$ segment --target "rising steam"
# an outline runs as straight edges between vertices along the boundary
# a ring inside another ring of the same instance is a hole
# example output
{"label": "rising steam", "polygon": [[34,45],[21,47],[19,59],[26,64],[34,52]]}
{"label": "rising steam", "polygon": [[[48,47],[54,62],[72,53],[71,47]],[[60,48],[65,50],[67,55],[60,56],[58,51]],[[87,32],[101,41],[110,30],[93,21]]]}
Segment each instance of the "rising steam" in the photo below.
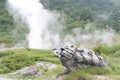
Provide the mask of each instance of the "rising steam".
{"label": "rising steam", "polygon": [[[39,0],[8,0],[7,2],[9,10],[9,11],[13,13],[13,15],[17,15],[15,14],[20,15],[18,16],[14,16],[15,19],[20,16],[21,17],[21,18],[27,25],[30,31],[29,30],[28,38],[27,36],[29,48],[39,48],[37,49],[44,48],[50,48],[52,44],[52,42],[56,43],[54,42],[59,41],[59,36],[57,35],[55,35],[52,34],[47,30],[50,25],[55,23],[57,18],[54,17],[57,17],[53,15],[56,14],[45,9],[44,8],[42,4],[41,4]],[[53,37],[54,36],[54,39]]]}
{"label": "rising steam", "polygon": [[[70,43],[76,45],[82,45],[84,46],[86,44],[93,44],[112,43],[112,38],[113,38],[115,34],[113,30],[108,27],[108,29],[106,30],[99,30],[94,27],[93,27],[92,23],[89,23],[85,25],[85,29],[84,30],[81,28],[76,28],[71,31],[73,33],[67,35],[63,33],[63,31],[65,24],[63,20],[62,19],[62,23],[58,21],[58,18],[60,18],[60,15],[58,13],[50,11],[44,8],[42,4],[41,4],[39,0],[8,0],[7,3],[7,5],[10,13],[11,12],[13,14],[15,21],[19,16],[22,20],[22,21],[26,23],[29,29],[30,30],[27,38],[28,42],[29,49],[30,48],[38,48],[36,49],[50,48],[55,45],[61,43],[65,43],[63,44]],[[107,19],[106,17],[105,19]]]}

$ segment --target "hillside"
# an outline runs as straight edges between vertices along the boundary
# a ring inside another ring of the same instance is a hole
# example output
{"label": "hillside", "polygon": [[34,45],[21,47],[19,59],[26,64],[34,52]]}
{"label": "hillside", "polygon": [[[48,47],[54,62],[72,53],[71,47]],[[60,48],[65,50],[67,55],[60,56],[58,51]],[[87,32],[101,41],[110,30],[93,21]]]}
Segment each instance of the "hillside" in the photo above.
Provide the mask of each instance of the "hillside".
{"label": "hillside", "polygon": [[44,4],[45,8],[52,10],[56,10],[62,14],[65,18],[67,25],[68,28],[66,29],[72,29],[78,27],[82,27],[82,28],[86,27],[84,25],[90,22],[91,22],[95,23],[97,28],[102,28],[106,29],[106,25],[107,25],[112,28],[117,32],[119,32],[120,24],[119,20],[120,18],[120,14],[119,9],[120,5],[116,5],[117,1],[113,2],[115,1],[109,0],[110,1],[106,0],[73,0],[75,1],[71,0],[59,0],[61,1],[55,0],[48,1],[46,0],[42,0],[40,1]]}
{"label": "hillside", "polygon": [[[62,34],[63,35],[74,33],[71,31],[75,28],[81,28],[84,34],[87,31],[84,31],[85,28],[87,23],[91,24],[89,33],[97,29],[101,30],[103,29],[112,28],[117,33],[119,33],[120,31],[120,13],[119,9],[120,5],[118,3],[120,2],[116,0],[96,0],[59,0],[61,1],[55,0],[49,0],[51,1],[45,0],[41,0],[41,1],[46,9],[54,11],[56,11],[61,14],[64,19],[66,23],[65,28]],[[6,0],[0,0],[0,41],[1,47],[5,47],[5,43],[6,45],[6,47],[10,47],[14,45],[14,44],[21,43],[26,45],[27,43],[27,41],[25,41],[26,37],[26,36],[29,31],[24,22],[22,22],[20,18],[14,24],[13,14],[9,13],[8,8],[7,10]]]}
{"label": "hillside", "polygon": [[[22,42],[20,41],[25,40],[26,35],[28,31],[28,30],[23,22],[19,19],[18,21],[19,21],[18,23],[17,20],[15,20],[14,20],[13,15],[13,14],[9,12],[9,10],[7,6],[7,2],[6,1],[8,0],[0,0],[0,48],[7,47],[11,47],[15,45],[16,44],[21,42],[22,44]],[[15,23],[15,21],[17,22]]]}
{"label": "hillside", "polygon": [[0,44],[3,43],[5,43],[9,45],[13,44],[11,33],[11,32],[14,28],[13,24],[14,26],[14,23],[12,15],[10,15],[6,8],[6,4],[5,6],[6,2],[6,0],[0,0]]}
{"label": "hillside", "polygon": [[[54,25],[51,23],[48,24],[53,25],[52,29],[55,25],[55,30],[51,31],[51,32],[56,35],[54,36],[48,33],[46,33],[50,40],[47,38],[43,36],[38,35],[38,41],[43,38],[45,38],[46,42],[52,42],[47,44],[47,45],[54,44],[58,44],[51,39],[54,39],[58,41],[59,37],[58,36],[61,36],[61,39],[68,37],[68,41],[73,41],[77,47],[80,46],[84,45],[88,47],[96,52],[100,53],[106,60],[107,61],[109,66],[107,67],[96,67],[92,66],[87,68],[83,68],[69,73],[70,74],[63,74],[66,70],[62,65],[59,59],[53,54],[52,50],[46,49],[33,49],[27,48],[29,43],[26,39],[28,34],[30,31],[28,28],[29,25],[25,22],[23,20],[18,14],[16,19],[15,16],[16,18],[14,11],[12,14],[8,8],[8,4],[5,2],[8,0],[0,0],[0,50],[3,48],[8,49],[4,51],[0,51],[0,80],[2,79],[11,80],[120,80],[120,44],[118,43],[120,39],[120,0],[40,0],[41,4],[35,2],[34,4],[39,4],[36,6],[39,6],[43,4],[44,8],[40,7],[39,7],[37,12],[39,12],[39,8],[40,8],[47,13],[55,13],[53,12],[60,14],[60,18],[57,18],[60,22],[62,19],[64,24],[59,23],[59,22]],[[60,27],[56,27],[58,25],[65,28],[61,29]],[[21,49],[15,49],[20,47],[26,47]],[[31,42],[37,42],[37,40],[32,39],[35,40]],[[38,31],[40,30],[36,29],[34,30],[40,32]],[[45,42],[43,40],[43,47]],[[106,43],[102,43],[102,39],[104,42]],[[31,13],[29,16],[32,17]],[[64,39],[63,41],[61,40],[64,44]],[[55,21],[52,18],[53,22]],[[54,14],[56,17],[58,16]],[[61,32],[58,30],[62,30]],[[57,35],[57,39],[55,36]],[[44,16],[41,17],[44,18]],[[35,25],[37,24],[36,22]],[[99,31],[98,33],[96,32]],[[85,41],[86,43],[83,42]]]}
{"label": "hillside", "polygon": [[[106,45],[102,45],[96,46],[93,50],[101,53],[104,57],[108,63],[109,67],[101,67],[103,68],[91,67],[85,68],[75,71],[74,71],[69,74],[63,74],[65,70],[65,69],[61,64],[58,58],[54,56],[51,50],[43,50],[27,49],[29,48],[23,49],[12,50],[4,51],[0,51],[0,62],[1,60],[0,69],[0,73],[3,78],[6,77],[13,78],[13,80],[30,80],[28,79],[35,80],[55,80],[82,80],[80,79],[89,80],[119,80],[120,78],[120,64],[119,66],[120,58],[120,46],[119,44],[115,44],[111,46]],[[36,71],[37,71],[37,73],[33,72]]]}

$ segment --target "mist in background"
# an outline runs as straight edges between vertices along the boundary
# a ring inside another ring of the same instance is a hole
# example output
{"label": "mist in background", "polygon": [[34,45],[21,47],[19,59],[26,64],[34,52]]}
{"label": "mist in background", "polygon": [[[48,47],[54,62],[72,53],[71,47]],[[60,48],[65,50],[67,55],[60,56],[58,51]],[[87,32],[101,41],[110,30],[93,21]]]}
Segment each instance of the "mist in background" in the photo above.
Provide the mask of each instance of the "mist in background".
{"label": "mist in background", "polygon": [[[17,46],[26,46],[30,48],[41,49],[48,49],[60,44],[71,44],[79,46],[91,45],[102,44],[110,44],[114,42],[114,41],[118,41],[119,38],[117,39],[114,37],[117,36],[117,35],[113,29],[107,25],[106,26],[105,25],[106,29],[103,29],[99,30],[99,29],[95,27],[94,23],[90,22],[83,26],[86,28],[73,28],[69,34],[65,34],[66,31],[67,33],[66,26],[67,26],[64,19],[61,15],[61,14],[56,11],[50,11],[49,9],[45,9],[41,2],[38,0],[7,0],[7,7],[9,11],[13,16],[14,17],[14,21],[16,24],[16,28],[11,33],[17,36],[17,33],[19,29],[19,27],[23,27],[21,31],[25,32],[24,30],[26,30],[25,36],[25,39],[21,41],[17,44],[14,45]],[[109,15],[103,14],[98,14],[97,17],[100,20],[105,20],[105,21],[109,18],[110,12]]]}
{"label": "mist in background", "polygon": [[[53,28],[52,27],[52,26],[56,26],[58,30],[55,31],[61,30],[59,28],[61,25],[57,20],[59,16],[60,15],[55,12],[52,12],[46,9],[45,10],[42,4],[41,4],[39,0],[8,0],[7,2],[9,11],[13,14],[15,22],[19,18],[21,18],[24,23],[25,23],[29,30],[28,36],[27,37],[28,43],[28,47],[31,48],[35,48],[40,49],[45,48],[49,48],[55,44],[61,41],[59,41],[59,36],[58,34],[54,34],[55,32],[52,33],[49,29]],[[17,26],[21,25],[23,24],[20,24]]]}

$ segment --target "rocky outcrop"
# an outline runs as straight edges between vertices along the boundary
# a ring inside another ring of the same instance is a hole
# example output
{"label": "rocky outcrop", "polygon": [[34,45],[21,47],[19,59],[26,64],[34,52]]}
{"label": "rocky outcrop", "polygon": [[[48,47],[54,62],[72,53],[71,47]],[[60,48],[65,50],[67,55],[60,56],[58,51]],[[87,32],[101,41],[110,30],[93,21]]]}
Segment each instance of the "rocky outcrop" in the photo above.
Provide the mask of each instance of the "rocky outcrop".
{"label": "rocky outcrop", "polygon": [[42,75],[43,72],[44,74],[43,70],[50,70],[56,67],[56,64],[55,64],[48,62],[44,62],[40,61],[42,62],[36,62],[36,64],[32,66],[29,66],[17,71],[18,72],[13,73],[13,74],[26,75],[33,75],[38,76]]}
{"label": "rocky outcrop", "polygon": [[22,75],[34,75],[38,73],[37,67],[35,66],[31,66],[27,67],[23,68],[25,69],[20,70],[19,74]]}
{"label": "rocky outcrop", "polygon": [[65,66],[67,68],[68,72],[83,68],[90,66],[96,66],[98,67],[107,66],[107,63],[106,62],[100,54],[88,49],[84,48],[78,48],[74,46],[64,46],[57,48],[53,49],[54,54],[59,58],[63,66]]}

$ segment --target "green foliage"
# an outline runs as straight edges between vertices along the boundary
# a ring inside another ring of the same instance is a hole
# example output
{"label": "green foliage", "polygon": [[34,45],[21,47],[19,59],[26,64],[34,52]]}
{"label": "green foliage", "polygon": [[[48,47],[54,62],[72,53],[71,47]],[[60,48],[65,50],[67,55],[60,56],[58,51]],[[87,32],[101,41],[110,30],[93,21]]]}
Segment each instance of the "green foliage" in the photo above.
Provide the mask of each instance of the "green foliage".
{"label": "green foliage", "polygon": [[8,51],[4,51],[0,52],[0,58],[1,56],[0,63],[0,73],[7,73],[14,70],[17,70],[25,66],[28,66],[33,64],[37,61],[45,61],[54,63],[58,63],[57,64],[61,62],[55,57],[54,56],[52,52],[53,51],[47,50],[38,50],[26,49],[22,49],[20,50]]}
{"label": "green foliage", "polygon": [[0,44],[3,43],[5,43],[9,46],[13,45],[13,40],[10,33],[11,33],[11,31],[15,28],[13,18],[11,14],[10,15],[6,7],[6,0],[0,0]]}
{"label": "green foliage", "polygon": [[56,75],[61,73],[64,72],[64,68],[60,65],[57,65],[56,67],[50,70],[45,69],[43,73],[44,75],[39,76],[34,78],[33,80],[41,80],[45,79],[46,80],[53,79],[53,76],[57,76]]}
{"label": "green foliage", "polygon": [[120,55],[119,51],[120,53],[120,44],[107,45],[103,44],[105,45],[99,45],[93,48],[94,51],[99,53],[108,54]]}
{"label": "green foliage", "polygon": [[3,57],[9,56],[13,54],[15,53],[12,51],[4,51],[6,52],[2,51],[0,53],[0,58]]}
{"label": "green foliage", "polygon": [[29,59],[31,58],[26,54],[22,54],[24,53],[20,54],[15,54],[10,56],[3,59],[2,59],[1,63],[5,66],[9,68],[10,70],[14,70],[19,69],[24,66],[31,65],[33,64],[33,61]]}
{"label": "green foliage", "polygon": [[64,80],[91,80],[89,74],[84,72],[85,71],[79,71],[81,70],[72,72],[63,79]]}
{"label": "green foliage", "polygon": [[80,20],[87,21],[88,20],[93,21],[93,15],[91,11],[89,10],[83,10],[80,15]]}
{"label": "green foliage", "polygon": [[9,14],[5,6],[7,5],[5,5],[6,1],[7,0],[0,0],[0,16],[1,14],[0,19],[0,32],[2,32],[6,31],[4,32],[8,31],[8,33],[11,29],[15,28],[13,26],[13,20],[12,15]]}
{"label": "green foliage", "polygon": [[116,32],[120,32],[120,12],[118,11],[114,11],[116,12],[112,13],[107,23],[108,23],[108,25],[112,27]]}
{"label": "green foliage", "polygon": [[4,43],[7,45],[4,47],[10,47],[14,45],[16,43],[18,43],[18,41],[23,40],[25,40],[26,34],[28,31],[28,29],[27,29],[25,24],[21,22],[21,21],[20,19],[18,23],[20,24],[14,23],[13,15],[9,13],[8,9],[7,11],[7,6],[6,1],[8,0],[0,0],[0,44]]}
{"label": "green foliage", "polygon": [[89,74],[96,75],[96,74],[99,75],[110,74],[112,72],[111,69],[112,68],[101,67],[103,68],[99,67],[88,67],[90,68],[85,68],[82,70],[79,71],[84,71],[84,72]]}
{"label": "green foliage", "polygon": [[[114,2],[110,1],[112,0],[107,1],[109,0],[58,0],[60,1],[56,0],[49,0],[51,1],[45,0],[41,0],[41,1],[45,7],[46,8],[51,10],[55,10],[59,11],[62,15],[63,14],[67,15],[67,18],[65,15],[65,18],[67,25],[66,31],[70,31],[74,28],[78,27],[82,27],[86,24],[81,25],[83,26],[79,25],[82,24],[81,22],[89,20],[90,21],[95,23],[96,24],[101,24],[101,26],[96,26],[96,28],[98,28],[102,26],[103,29],[107,28],[105,26],[107,25],[114,29],[117,33],[118,32],[120,31],[119,27],[120,23],[119,25],[119,18],[120,20],[119,15],[120,15],[119,10],[119,6],[115,6]],[[111,13],[109,18],[105,20],[104,17],[100,18],[97,16],[102,15],[108,14],[108,18],[109,16],[109,14],[107,13]]]}
{"label": "green foliage", "polygon": [[[103,68],[98,68],[98,67],[89,67],[89,68],[84,68],[84,69],[82,69],[72,72],[66,76],[65,77],[63,80],[81,80],[81,79],[84,79],[84,80],[98,80],[98,79],[96,79],[96,76],[101,75],[101,76],[106,76],[107,75],[108,77],[112,75],[118,75],[119,76],[120,70],[119,70],[120,68],[117,67],[117,66],[115,67],[114,65],[114,68],[111,67],[111,68],[108,68],[109,67],[105,68],[103,67]],[[119,80],[120,78],[116,80]],[[116,67],[117,67],[117,68]],[[115,69],[114,68],[115,68]]]}

